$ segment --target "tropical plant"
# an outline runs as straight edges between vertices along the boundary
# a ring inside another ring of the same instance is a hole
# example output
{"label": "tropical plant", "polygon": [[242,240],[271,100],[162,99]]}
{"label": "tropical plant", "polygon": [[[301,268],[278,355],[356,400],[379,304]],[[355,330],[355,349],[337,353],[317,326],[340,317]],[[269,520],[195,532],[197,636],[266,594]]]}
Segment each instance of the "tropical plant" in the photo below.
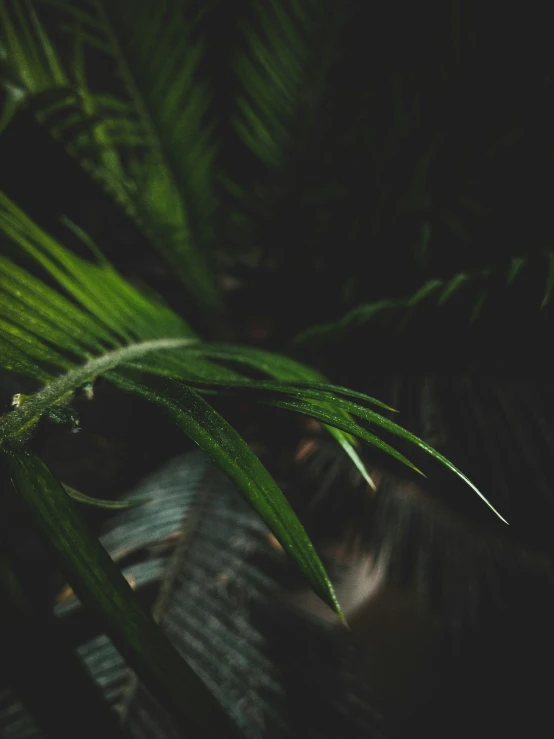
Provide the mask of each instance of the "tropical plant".
{"label": "tropical plant", "polygon": [[[35,514],[37,524],[55,550],[77,594],[103,617],[107,632],[154,693],[176,710],[180,703],[177,697],[193,678],[176,661],[170,672],[182,671],[180,690],[162,679],[175,658],[152,621],[136,605],[131,592],[101,547],[91,538],[71,504],[69,495],[27,444],[42,417],[75,426],[70,404],[76,392],[94,393],[94,384],[101,375],[122,389],[161,405],[187,435],[235,480],[285,548],[294,557],[314,587],[341,614],[331,584],[303,528],[273,480],[242,439],[202,396],[228,393],[311,416],[324,422],[362,469],[350,435],[365,439],[408,465],[414,466],[385,442],[352,420],[351,413],[415,442],[463,476],[443,457],[405,430],[366,407],[364,403],[380,403],[361,394],[321,382],[316,373],[289,359],[252,349],[199,341],[185,322],[158,301],[146,298],[126,283],[95,249],[92,263],[66,250],[31,221],[10,201],[2,195],[2,232],[19,253],[34,258],[67,294],[68,298],[7,258],[2,259],[2,369],[44,385],[42,390],[14,396],[13,409],[2,417],[1,433],[3,453],[16,489]],[[283,381],[255,380],[226,366],[225,361],[256,368]]]}
{"label": "tropical plant", "polygon": [[[321,421],[370,485],[357,438],[419,473],[407,457],[374,431],[382,430],[422,449],[475,488],[459,470],[431,446],[389,419],[391,407],[365,394],[329,383],[320,373],[284,355],[224,340],[225,298],[218,278],[224,270],[270,276],[290,302],[296,326],[283,328],[284,338],[324,335],[384,311],[409,308],[440,290],[439,304],[449,301],[469,279],[473,267],[481,284],[491,277],[477,262],[453,277],[428,279],[434,267],[433,234],[466,244],[466,223],[480,217],[474,198],[456,190],[445,203],[433,190],[433,168],[450,146],[439,131],[421,137],[417,100],[409,99],[410,80],[391,74],[394,126],[384,110],[373,122],[364,118],[365,105],[350,98],[340,116],[333,115],[335,96],[351,66],[343,46],[353,41],[359,10],[357,3],[328,0],[252,2],[133,1],[0,0],[2,80],[5,98],[0,130],[5,140],[26,117],[48,132],[124,211],[165,262],[172,289],[179,280],[210,328],[210,342],[199,337],[186,319],[155,294],[123,277],[127,257],[113,248],[109,261],[74,216],[48,230],[13,197],[7,180],[0,195],[0,229],[3,251],[0,263],[0,366],[11,385],[21,376],[11,409],[0,418],[0,448],[5,468],[84,605],[97,615],[106,633],[154,696],[183,723],[206,731],[233,732],[233,728],[193,671],[183,662],[86,525],[72,499],[108,505],[62,485],[35,450],[34,436],[50,422],[76,429],[75,397],[94,397],[99,380],[162,408],[184,433],[232,478],[319,594],[342,615],[330,581],[303,526],[269,472],[215,406],[223,398],[297,412]],[[2,560],[6,623],[28,665],[40,656],[43,665],[30,685],[11,659],[6,670],[46,733],[58,730],[59,702],[45,707],[39,692],[52,652],[39,645],[48,631],[35,617],[8,552]],[[383,252],[394,239],[403,241],[415,267],[397,280],[412,298],[400,299],[380,280],[380,291],[368,292],[376,281],[359,278],[361,235],[369,231]],[[352,180],[353,155],[363,149],[356,173],[369,169],[381,183],[411,146],[417,160],[364,208],[364,191],[354,194],[346,235],[343,212],[333,206],[349,195],[344,183]],[[83,710],[96,715],[89,732],[120,732],[69,648],[60,641],[55,643]],[[549,268],[542,299],[545,306],[553,288],[552,254],[546,251]],[[313,307],[302,312],[298,307],[307,285],[314,285]],[[507,282],[512,283],[529,257],[512,260]],[[336,241],[344,238],[344,259],[336,260]],[[26,647],[27,633],[34,628],[42,636]],[[360,93],[369,103],[378,93],[366,87]],[[416,82],[429,70],[415,69]],[[333,163],[332,173],[319,177]]]}

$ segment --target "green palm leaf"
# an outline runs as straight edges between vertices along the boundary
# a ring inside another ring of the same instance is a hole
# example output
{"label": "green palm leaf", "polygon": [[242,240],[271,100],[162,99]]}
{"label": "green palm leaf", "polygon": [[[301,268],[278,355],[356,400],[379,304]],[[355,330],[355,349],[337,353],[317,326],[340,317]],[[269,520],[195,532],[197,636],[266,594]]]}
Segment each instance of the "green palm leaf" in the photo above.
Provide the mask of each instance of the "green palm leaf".
{"label": "green palm leaf", "polygon": [[238,111],[233,119],[234,127],[244,142],[257,158],[269,168],[279,171],[285,166],[292,146],[297,141],[298,127],[311,122],[323,90],[323,85],[332,57],[329,34],[336,32],[333,4],[322,0],[311,0],[301,4],[277,0],[254,4],[255,17],[249,22],[243,22],[244,45],[236,50],[234,67],[242,91],[238,99]]}
{"label": "green palm leaf", "polygon": [[280,490],[261,462],[253,455],[247,444],[204,399],[193,390],[180,383],[161,381],[140,373],[111,372],[108,377],[123,389],[133,392],[165,408],[187,435],[191,438],[245,491],[251,504],[273,531],[284,548],[295,560],[318,594],[331,605],[343,620],[340,607],[326,573],[305,531]]}
{"label": "green palm leaf", "polygon": [[235,147],[237,135],[246,150],[240,160],[223,172],[222,177],[230,212],[230,223],[237,226],[236,238],[242,243],[259,221],[260,213],[266,214],[272,210],[284,194],[295,190],[298,171],[317,134],[317,124],[328,75],[335,58],[338,39],[346,9],[340,3],[318,0],[296,3],[285,0],[272,0],[264,3],[253,2],[245,16],[238,19],[240,36],[232,46],[232,67],[234,74],[233,104],[228,123],[233,133],[231,140]]}
{"label": "green palm leaf", "polygon": [[[2,323],[0,365],[5,370],[25,375],[45,385],[38,393],[20,398],[17,408],[0,418],[0,447],[10,449],[26,440],[44,414],[68,404],[78,389],[114,369],[148,358],[149,374],[159,374],[162,367],[181,381],[194,380],[228,381],[240,377],[235,371],[214,364],[206,358],[186,355],[187,346],[200,344],[188,325],[161,303],[145,298],[133,288],[103,259],[89,262],[69,252],[34,224],[6,196],[0,196],[0,228],[21,253],[34,259],[70,296],[71,300],[48,288],[40,298],[40,282],[9,260],[3,260],[0,282],[3,303],[10,307],[9,318]],[[235,459],[231,466],[243,486],[243,491],[255,506],[255,485],[262,485],[269,500],[280,493],[254,455],[230,427],[226,426],[231,445],[237,446],[234,456],[214,439],[209,442],[211,453],[229,471],[230,459]],[[275,504],[271,514],[277,535],[294,540],[303,529],[282,495]],[[293,552],[306,571],[308,561],[321,573],[313,583],[320,593],[326,589],[328,602],[337,605],[327,577],[322,579],[319,560],[304,535]],[[198,426],[199,417],[208,418],[205,401],[197,401],[194,409],[187,409]],[[293,527],[292,534],[286,534],[282,520]],[[57,318],[65,313],[65,320],[58,325]],[[185,415],[187,408],[181,406],[180,413]],[[186,387],[181,385],[181,393],[187,393]],[[79,330],[72,333],[72,324]],[[165,402],[162,393],[158,402]]]}
{"label": "green palm leaf", "polygon": [[[72,227],[89,250],[90,260],[75,255],[42,230],[4,195],[0,193],[0,232],[11,253],[33,265],[35,275],[5,256],[0,261],[0,295],[4,312],[0,324],[0,368],[11,373],[25,375],[43,388],[30,395],[19,395],[13,410],[0,417],[0,451],[8,461],[16,487],[36,516],[41,528],[62,561],[74,590],[95,608],[106,629],[135,671],[182,721],[220,720],[215,709],[198,715],[193,707],[177,706],[176,695],[198,695],[192,706],[212,705],[206,691],[187,667],[178,667],[178,659],[137,604],[97,542],[88,535],[67,492],[40,460],[25,450],[25,444],[43,415],[55,413],[59,417],[80,388],[89,388],[99,376],[166,409],[172,418],[236,483],[300,567],[316,591],[340,614],[340,608],[328,577],[302,525],[268,472],[242,439],[200,394],[246,393],[256,401],[315,417],[327,425],[353,457],[352,438],[359,437],[413,468],[409,461],[371,432],[351,420],[352,414],[411,441],[467,479],[434,450],[366,406],[384,404],[360,393],[326,385],[320,375],[292,360],[255,349],[200,342],[191,328],[158,299],[145,297],[122,278],[85,234]],[[261,370],[273,380],[254,380],[247,376],[246,369]],[[163,673],[180,675],[170,691]],[[45,273],[57,288],[44,284],[38,274]]]}
{"label": "green palm leaf", "polygon": [[[215,202],[213,183],[214,142],[207,112],[210,97],[196,76],[203,49],[191,40],[194,24],[184,22],[184,3],[144,2],[91,0],[81,9],[66,1],[55,4],[72,22],[73,54],[64,69],[52,42],[31,8],[0,0],[0,16],[4,22],[3,42],[10,71],[18,80],[17,94],[20,101],[31,103],[37,116],[91,174],[101,182],[153,242],[196,300],[206,309],[220,310],[219,294],[205,260],[206,248],[212,245]],[[86,59],[91,49],[105,56],[119,76],[120,84],[115,94],[89,88]],[[56,105],[38,94],[57,93]]]}
{"label": "green palm leaf", "polygon": [[548,305],[554,289],[554,252],[545,252],[542,254],[529,257],[513,257],[508,264],[500,268],[489,267],[469,272],[458,273],[447,279],[434,278],[427,281],[410,296],[363,303],[353,308],[335,321],[310,327],[296,336],[294,341],[298,344],[315,340],[337,337],[350,329],[368,324],[376,318],[384,315],[401,320],[408,318],[415,307],[426,304],[439,308],[451,302],[454,297],[461,298],[467,306],[467,312],[472,323],[478,316],[491,289],[501,279],[506,290],[510,289],[524,273],[531,273],[533,267],[543,275],[544,284],[536,288],[536,293],[543,298],[537,297],[537,309],[544,309]]}
{"label": "green palm leaf", "polygon": [[[211,359],[228,361],[261,369],[274,378],[288,381],[282,390],[304,404],[299,412],[309,409],[315,417],[321,417],[341,443],[367,475],[351,443],[354,434],[400,458],[394,450],[350,421],[350,414],[361,406],[335,397],[321,384],[322,377],[292,360],[246,348],[202,344],[189,326],[159,301],[147,299],[127,283],[102,256],[89,240],[85,240],[95,258],[90,262],[68,251],[43,231],[5,196],[0,194],[0,229],[19,253],[29,257],[52,277],[67,294],[66,298],[9,260],[0,261],[0,289],[6,314],[0,326],[0,368],[25,375],[45,386],[37,394],[20,398],[17,408],[0,418],[0,446],[9,447],[27,440],[42,416],[68,404],[77,390],[103,375],[122,383],[118,368],[133,367],[151,375],[165,375],[179,381],[180,392],[196,411],[179,404],[178,422],[199,443],[192,431],[202,427],[201,417],[208,421],[208,407],[185,387],[209,383],[220,392],[229,392],[235,386],[247,386],[262,403],[279,384],[250,380],[227,366],[213,363]],[[235,452],[225,451],[212,423],[212,435],[203,437],[202,446],[234,477],[254,507],[259,507],[259,485],[273,506],[262,510],[265,519],[279,537],[296,543],[287,547],[318,590],[336,608],[336,601],[329,581],[321,575],[320,562],[300,533],[291,540],[286,528],[299,532],[304,531],[282,496],[275,502],[278,490],[256,458],[230,427],[225,432]],[[370,411],[364,416],[390,429],[396,426]],[[158,387],[150,393],[161,404],[173,402]],[[340,393],[375,404],[376,400],[338,388]],[[183,424],[179,419],[188,412],[197,425]],[[153,378],[134,387],[141,396]]]}

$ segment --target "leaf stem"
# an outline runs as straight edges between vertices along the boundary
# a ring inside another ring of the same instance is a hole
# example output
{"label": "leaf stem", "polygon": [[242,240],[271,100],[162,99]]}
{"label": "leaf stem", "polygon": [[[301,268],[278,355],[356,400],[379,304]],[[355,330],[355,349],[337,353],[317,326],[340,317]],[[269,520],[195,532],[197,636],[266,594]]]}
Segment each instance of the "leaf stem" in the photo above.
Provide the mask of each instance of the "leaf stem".
{"label": "leaf stem", "polygon": [[26,433],[39,419],[41,415],[53,405],[65,398],[83,384],[112,369],[121,364],[143,356],[152,352],[182,348],[193,343],[197,343],[197,339],[178,339],[172,338],[154,340],[128,345],[105,354],[91,359],[83,365],[65,374],[47,386],[16,409],[0,418],[0,447],[8,440],[16,440]]}

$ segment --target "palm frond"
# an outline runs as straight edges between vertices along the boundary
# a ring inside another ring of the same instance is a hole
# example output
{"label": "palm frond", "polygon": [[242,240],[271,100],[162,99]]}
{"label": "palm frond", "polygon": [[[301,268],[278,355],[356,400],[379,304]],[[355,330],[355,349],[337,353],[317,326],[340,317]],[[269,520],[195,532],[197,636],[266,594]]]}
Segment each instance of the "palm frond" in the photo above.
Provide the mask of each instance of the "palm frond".
{"label": "palm frond", "polygon": [[[33,320],[33,293],[26,283],[23,272],[15,270],[7,259],[3,265],[9,279],[0,283],[6,294],[10,320],[3,322],[1,368],[23,374],[46,385],[41,391],[22,400],[16,408],[0,419],[0,443],[6,449],[25,440],[45,413],[70,401],[76,390],[101,375],[150,356],[147,371],[158,375],[161,367],[169,369],[171,376],[180,378],[173,391],[189,394],[178,405],[181,420],[189,410],[191,414],[185,431],[241,479],[245,492],[255,507],[265,498],[270,506],[264,513],[266,519],[288,511],[293,517],[277,526],[276,534],[290,541],[290,549],[296,549],[295,557],[303,550],[309,555],[303,566],[319,561],[301,525],[284,498],[279,502],[273,498],[281,492],[242,439],[221,419],[213,423],[211,433],[202,425],[216,414],[196,393],[180,383],[187,379],[220,381],[235,378],[237,373],[201,358],[186,356],[180,351],[192,343],[198,343],[189,327],[162,304],[147,300],[127,284],[107,262],[90,263],[66,250],[38,228],[3,195],[1,199],[0,226],[19,246],[22,251],[32,257],[56,279],[78,304],[61,297],[48,319]],[[151,386],[155,379],[146,377],[132,389],[140,395],[150,392],[149,398],[161,403],[170,402],[170,386]],[[304,543],[299,550],[291,536],[290,525],[299,527]],[[55,316],[62,305],[66,312],[65,331],[55,325]],[[83,328],[77,339],[70,334],[70,322]],[[113,377],[118,384],[124,383],[129,390],[129,380],[116,373]],[[55,345],[59,354],[49,354],[49,345]],[[327,579],[322,569],[319,589]],[[14,273],[21,278],[14,288]],[[55,367],[66,371],[57,377]],[[219,427],[224,436],[216,439]],[[336,603],[331,589],[327,595]]]}
{"label": "palm frond", "polygon": [[255,4],[255,18],[251,23],[243,22],[244,46],[237,50],[234,67],[242,89],[238,102],[238,111],[233,120],[235,128],[246,145],[267,167],[278,171],[284,167],[295,139],[296,127],[303,122],[302,117],[313,116],[332,57],[332,51],[321,43],[329,32],[335,4],[321,0],[311,0],[301,6],[282,0],[273,0],[269,3]]}
{"label": "palm frond", "polygon": [[[413,317],[413,309],[422,306],[440,308],[455,301],[462,304],[470,324],[477,319],[487,298],[499,284],[505,293],[513,287],[518,279],[525,275],[531,279],[538,275],[534,285],[537,311],[548,307],[554,288],[554,252],[545,252],[537,256],[513,257],[503,269],[489,267],[471,272],[460,272],[447,279],[432,278],[427,281],[412,294],[406,297],[386,299],[361,304],[350,310],[337,320],[324,324],[313,326],[303,331],[295,337],[296,343],[300,344],[322,339],[332,339],[340,337],[344,332],[363,326],[378,318],[384,317],[398,324]],[[525,301],[529,302],[528,292]]]}
{"label": "palm frond", "polygon": [[[0,263],[0,288],[5,295],[6,319],[0,326],[2,347],[0,367],[45,384],[43,390],[19,403],[19,407],[0,419],[0,439],[4,443],[25,440],[45,412],[67,405],[79,388],[103,375],[163,405],[166,399],[177,418],[188,407],[198,408],[192,416],[200,430],[209,408],[195,391],[229,393],[239,389],[253,393],[254,399],[322,419],[364,475],[369,476],[354,447],[352,437],[358,437],[388,452],[409,466],[414,466],[393,448],[352,420],[351,413],[419,446],[464,479],[486,501],[484,497],[460,471],[428,445],[393,422],[355,402],[334,395],[319,374],[293,361],[266,352],[200,343],[188,325],[159,301],[146,299],[117,273],[89,239],[85,242],[96,258],[92,263],[68,251],[35,224],[4,195],[0,195],[0,229],[20,253],[32,258],[67,292],[74,302],[45,286],[9,260]],[[234,477],[254,506],[260,491],[250,487],[241,470],[257,464],[256,456],[237,438],[232,442],[230,426],[226,437],[235,454]],[[213,364],[211,357],[253,367],[281,381],[281,385],[248,378],[223,364]],[[226,467],[225,451],[213,434],[200,445]],[[278,536],[289,536],[278,516],[266,510],[265,519]],[[372,405],[380,402],[340,387],[338,392]],[[270,501],[279,493],[257,476]],[[129,385],[128,369],[141,373],[138,383]],[[308,576],[318,590],[329,588],[328,580],[315,580]],[[158,383],[151,375],[169,378],[165,386]],[[199,444],[191,425],[185,430]],[[298,525],[295,515],[287,525]],[[174,400],[181,392],[184,404]],[[292,555],[298,560],[298,550]]]}
{"label": "palm frond", "polygon": [[[101,182],[153,242],[194,297],[206,309],[220,309],[219,294],[205,260],[206,248],[212,245],[215,202],[213,183],[214,142],[207,114],[209,95],[196,74],[203,47],[191,39],[194,24],[184,19],[183,3],[149,2],[138,5],[126,0],[115,3],[93,0],[76,9],[72,3],[58,2],[55,6],[69,18],[73,52],[69,60],[61,58],[32,8],[2,0],[0,10],[4,23],[6,63],[19,81],[18,98],[32,106],[37,117],[92,175]],[[96,90],[90,86],[87,61],[100,54],[106,58],[121,82],[111,90]],[[37,94],[57,93],[56,106]]]}
{"label": "palm frond", "polygon": [[248,234],[248,229],[258,222],[260,212],[266,213],[295,187],[298,170],[317,133],[318,118],[328,75],[335,57],[344,8],[331,0],[311,0],[300,5],[288,0],[272,0],[266,3],[251,3],[250,13],[238,19],[240,37],[231,50],[235,90],[229,124],[242,145],[240,158],[225,171],[222,178],[229,202],[231,222],[239,224],[238,232],[243,240]]}
{"label": "palm frond", "polygon": [[5,68],[18,75],[21,93],[25,94],[42,92],[49,89],[66,87],[70,84],[61,64],[59,58],[31,4],[27,2],[8,4],[7,0],[0,2],[0,17],[2,21],[2,36],[3,60]]}
{"label": "palm frond", "polygon": [[[5,297],[6,318],[1,325],[2,356],[0,366],[46,385],[38,394],[20,399],[19,406],[0,419],[0,438],[4,446],[25,440],[45,413],[67,404],[78,389],[103,374],[118,385],[165,406],[189,435],[231,474],[319,592],[338,608],[329,582],[310,543],[292,510],[249,448],[194,390],[228,392],[236,388],[253,392],[255,399],[319,418],[329,425],[351,457],[358,459],[350,438],[358,436],[392,454],[406,464],[411,464],[388,445],[349,419],[352,412],[420,445],[424,443],[381,416],[349,400],[335,398],[319,383],[306,383],[314,374],[300,365],[262,353],[225,347],[204,348],[187,325],[162,304],[148,299],[129,286],[90,243],[97,261],[90,262],[73,254],[41,230],[5,196],[0,197],[0,227],[22,253],[36,261],[69,295],[73,301],[46,287],[9,260],[3,260],[0,287]],[[250,380],[225,366],[211,363],[210,354],[263,368],[280,379],[296,380],[286,385]],[[457,473],[463,474],[425,444],[425,449]],[[155,381],[154,374],[174,380]]]}

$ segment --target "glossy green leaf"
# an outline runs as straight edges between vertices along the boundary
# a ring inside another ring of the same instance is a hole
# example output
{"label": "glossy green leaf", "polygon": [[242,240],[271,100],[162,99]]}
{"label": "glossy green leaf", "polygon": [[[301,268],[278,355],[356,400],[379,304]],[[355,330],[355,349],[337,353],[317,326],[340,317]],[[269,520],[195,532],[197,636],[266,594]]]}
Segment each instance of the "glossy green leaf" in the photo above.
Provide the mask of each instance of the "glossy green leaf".
{"label": "glossy green leaf", "polygon": [[[4,312],[9,320],[0,322],[0,340],[4,348],[0,362],[5,369],[32,377],[46,383],[46,387],[18,408],[0,418],[0,445],[7,441],[25,438],[43,415],[60,403],[67,403],[78,388],[120,365],[133,365],[150,373],[181,379],[207,391],[227,392],[250,388],[259,393],[286,393],[304,401],[308,399],[336,416],[342,416],[347,425],[327,424],[328,430],[340,443],[369,484],[373,483],[354,446],[355,438],[349,433],[352,413],[402,436],[399,427],[351,399],[388,408],[385,404],[361,393],[326,384],[319,373],[291,359],[252,348],[220,344],[207,345],[198,341],[188,326],[164,306],[144,297],[122,279],[101,254],[95,244],[74,224],[65,222],[93,253],[94,261],[90,262],[74,255],[41,230],[0,192],[0,226],[22,250],[34,258],[49,271],[80,305],[66,301],[49,288],[41,294],[41,283],[7,260],[0,260],[0,293],[4,290]],[[282,382],[248,380],[229,367],[213,364],[213,360],[254,368]],[[76,366],[53,346],[86,356],[98,353],[83,364]],[[67,320],[78,327],[79,344],[73,340]],[[111,347],[99,350],[98,338],[110,338]],[[56,379],[51,372],[54,366],[68,370]],[[125,338],[126,346],[117,346]],[[68,319],[58,318],[66,312]],[[66,331],[60,331],[57,320]]]}
{"label": "glossy green leaf", "polygon": [[[27,353],[20,350],[3,336],[0,336],[0,368],[17,375],[21,375],[47,383],[53,379],[53,375],[29,357]],[[0,416],[0,424],[2,423]]]}
{"label": "glossy green leaf", "polygon": [[64,221],[84,242],[94,257],[92,261],[81,258],[66,249],[25,215],[6,195],[0,192],[0,228],[22,252],[37,261],[79,305],[67,300],[8,260],[0,259],[0,296],[4,291],[3,301],[4,315],[23,329],[34,331],[35,335],[82,356],[107,346],[114,347],[124,341],[168,337],[194,336],[192,329],[160,301],[143,295],[119,275],[85,234],[72,223]]}
{"label": "glossy green leaf", "polygon": [[58,368],[64,369],[68,369],[72,366],[70,361],[54,350],[44,344],[33,340],[29,335],[16,325],[4,320],[0,319],[0,334],[18,349],[36,362],[41,362],[47,365],[52,365]]}
{"label": "glossy green leaf", "polygon": [[235,481],[249,501],[274,533],[283,547],[297,563],[316,592],[343,618],[331,583],[319,558],[306,532],[281,491],[271,476],[241,436],[196,392],[180,383],[162,380],[143,374],[118,371],[109,373],[108,378],[122,389],[135,393],[165,408],[180,427],[211,459]]}
{"label": "glossy green leaf", "polygon": [[[336,396],[342,396],[359,399],[392,412],[397,412],[386,404],[366,394],[345,387],[323,382],[295,380],[291,379],[278,382],[259,380],[254,380],[242,377],[237,373],[221,368],[223,376],[228,372],[228,381],[223,380],[217,381],[207,380],[205,384],[216,387],[218,383],[231,388],[250,387],[287,392],[293,392],[312,391],[318,394],[318,398],[324,401],[329,400]],[[250,347],[237,346],[225,352],[221,351],[217,345],[199,342],[189,346],[186,351],[186,361],[191,357],[203,356],[224,359],[232,359],[236,362],[260,368],[268,366],[264,357],[269,355],[277,360],[287,360],[288,358],[255,350]],[[298,364],[299,370],[298,375],[302,371],[302,377],[322,377],[316,371]],[[209,367],[210,363],[198,363],[202,366]]]}
{"label": "glossy green leaf", "polygon": [[100,543],[91,535],[79,516],[72,501],[41,460],[28,452],[17,451],[12,449],[7,456],[14,485],[34,515],[37,526],[54,551],[73,589],[79,597],[102,621],[108,635],[152,693],[184,726],[200,732],[201,736],[238,736],[238,733],[204,684],[180,657],[152,617],[139,604],[133,591]]}
{"label": "glossy green leaf", "polygon": [[[348,414],[330,408],[328,404],[320,402],[319,394],[301,391],[291,392],[282,387],[272,393],[254,386],[247,388],[236,385],[234,389],[239,397],[243,396],[260,403],[288,409],[309,417],[316,419],[331,427],[343,430],[352,436],[357,437],[378,448],[412,469],[422,475],[424,474],[404,456],[388,444],[353,421]],[[281,395],[292,394],[291,398],[282,399]],[[349,402],[348,407],[351,411],[356,405]],[[376,414],[372,414],[372,420],[381,418]],[[228,392],[233,392],[233,387],[228,386]],[[359,416],[364,412],[361,406]],[[205,382],[204,387],[211,384]],[[315,403],[309,398],[316,399]]]}
{"label": "glossy green leaf", "polygon": [[[318,372],[290,358],[249,347],[236,348],[225,344],[214,345],[206,346],[203,350],[206,355],[221,359],[225,359],[256,368],[279,380],[305,381],[322,383],[326,379]],[[355,448],[356,441],[339,429],[331,426],[326,429],[339,443],[370,487],[374,488],[374,483],[358,453]],[[384,405],[377,401],[373,401],[380,405]]]}
{"label": "glossy green leaf", "polygon": [[[441,454],[428,444],[396,423],[361,405],[341,397],[334,397],[333,402],[334,409],[321,401],[326,395],[319,390],[311,390],[306,387],[300,388],[281,386],[270,383],[257,383],[253,381],[249,387],[243,381],[219,386],[231,392],[246,394],[259,402],[266,403],[280,407],[287,407],[315,418],[365,440],[381,449],[413,469],[420,472],[414,465],[401,455],[376,437],[349,420],[349,415],[354,415],[383,428],[387,431],[414,444],[445,466],[467,483],[497,516],[505,523],[507,522],[478,489],[463,473]],[[293,400],[279,400],[281,394],[293,395]],[[198,383],[199,387],[203,385],[217,387],[217,383]]]}
{"label": "glossy green leaf", "polygon": [[[57,292],[9,260],[1,258],[0,263],[0,290],[3,294],[3,302],[6,294],[16,300],[20,306],[22,324],[28,325],[28,317],[36,316],[51,323],[73,340],[71,345],[76,347],[80,354],[84,346],[97,350],[102,348],[104,342],[110,343],[111,337],[93,317],[85,313]],[[48,331],[40,335],[47,340],[50,335]]]}
{"label": "glossy green leaf", "polygon": [[483,501],[504,523],[508,523],[471,481],[454,465],[445,457],[428,444],[418,437],[397,424],[359,405],[343,399],[336,399],[336,403],[346,409],[351,413],[376,424],[393,434],[407,440],[420,448],[446,467],[468,484]]}

